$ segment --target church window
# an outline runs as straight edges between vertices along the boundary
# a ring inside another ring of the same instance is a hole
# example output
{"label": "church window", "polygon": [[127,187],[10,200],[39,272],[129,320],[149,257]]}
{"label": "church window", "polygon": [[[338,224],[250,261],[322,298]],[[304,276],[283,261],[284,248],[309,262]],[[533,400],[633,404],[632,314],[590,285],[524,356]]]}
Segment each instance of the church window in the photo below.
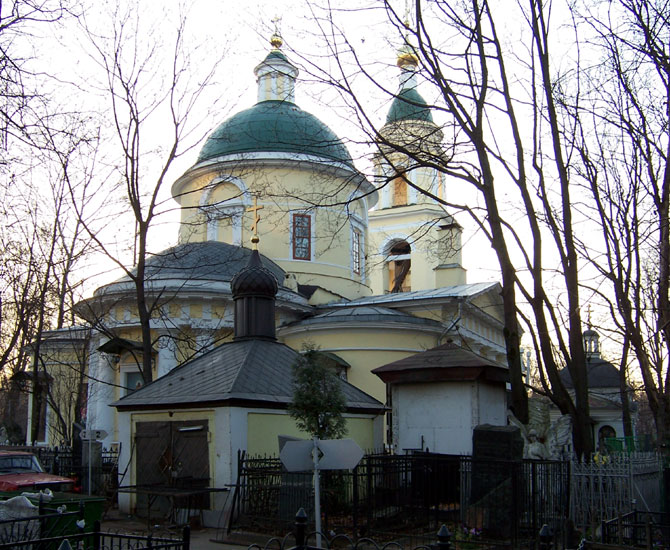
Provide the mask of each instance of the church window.
{"label": "church window", "polygon": [[301,214],[293,214],[292,221],[292,237],[293,259],[310,260],[311,258],[311,249],[312,245],[311,240],[311,218],[309,215]]}
{"label": "church window", "polygon": [[361,253],[362,235],[360,230],[354,228],[352,232],[352,256],[353,270],[355,274],[361,274]]}
{"label": "church window", "polygon": [[393,200],[392,202],[393,206],[402,206],[407,205],[407,184],[404,173],[399,175],[393,179]]}
{"label": "church window", "polygon": [[124,389],[125,387],[124,395],[128,395],[139,389],[143,386],[143,379],[142,375],[139,371],[131,372],[133,371],[128,371],[124,373],[125,380],[124,381]]}
{"label": "church window", "polygon": [[389,251],[388,270],[388,281],[389,285],[388,289],[389,293],[407,292],[411,290],[411,246],[405,241],[400,241],[393,244]]}

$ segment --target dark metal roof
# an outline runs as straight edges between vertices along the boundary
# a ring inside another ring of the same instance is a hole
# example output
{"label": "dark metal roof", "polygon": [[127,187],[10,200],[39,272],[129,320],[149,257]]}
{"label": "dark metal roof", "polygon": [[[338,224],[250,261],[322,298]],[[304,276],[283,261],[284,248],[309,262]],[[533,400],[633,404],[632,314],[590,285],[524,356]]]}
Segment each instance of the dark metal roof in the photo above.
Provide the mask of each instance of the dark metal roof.
{"label": "dark metal roof", "polygon": [[[176,368],[166,375],[112,404],[120,410],[175,408],[190,406],[250,405],[284,409],[292,398],[293,388],[292,383],[293,377],[292,368],[300,354],[286,345],[270,340],[255,339],[236,341],[224,344],[207,353]],[[340,381],[349,411],[382,413],[385,405],[345,381]]]}
{"label": "dark metal roof", "polygon": [[[598,356],[587,357],[586,365],[587,373],[587,382],[589,388],[618,388],[620,384],[620,378],[619,369],[609,362]],[[559,372],[559,376],[566,388],[574,388],[568,368],[564,368]]]}
{"label": "dark metal roof", "polygon": [[405,292],[390,293],[365,297],[349,301],[344,301],[328,305],[331,307],[342,307],[366,305],[376,305],[395,304],[408,301],[428,300],[448,298],[463,299],[472,299],[488,292],[501,292],[500,284],[496,282],[485,282],[481,283],[466,284],[443,287],[439,288]]}
{"label": "dark metal roof", "polygon": [[[155,282],[165,280],[204,281],[214,281],[229,282],[248,263],[252,250],[247,248],[216,241],[206,241],[185,243],[169,248],[153,255],[146,262],[146,277],[149,282]],[[261,255],[263,266],[270,271],[281,285],[285,279],[285,273],[280,267],[267,257]],[[130,277],[124,277],[98,290],[96,294],[111,286],[131,282]]]}
{"label": "dark metal roof", "polygon": [[435,327],[443,327],[441,322],[429,319],[417,317],[406,313],[384,307],[376,306],[358,306],[354,307],[341,307],[295,322],[291,326],[299,325],[330,324],[336,323],[359,322],[372,323],[372,322],[395,323],[407,323]]}
{"label": "dark metal roof", "polygon": [[493,382],[506,382],[508,378],[508,370],[506,366],[481,356],[454,343],[448,343],[382,366],[371,371],[385,382],[394,383],[475,380],[481,379]]}

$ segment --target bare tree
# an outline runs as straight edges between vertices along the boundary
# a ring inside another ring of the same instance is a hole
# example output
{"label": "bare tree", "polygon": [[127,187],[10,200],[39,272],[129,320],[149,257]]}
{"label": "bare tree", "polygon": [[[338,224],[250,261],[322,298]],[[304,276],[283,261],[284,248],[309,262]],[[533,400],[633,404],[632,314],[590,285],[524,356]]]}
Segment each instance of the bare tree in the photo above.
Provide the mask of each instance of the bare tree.
{"label": "bare tree", "polygon": [[[552,50],[557,27],[550,24],[551,7],[538,0],[492,7],[487,0],[471,0],[467,2],[413,2],[413,24],[388,1],[380,0],[369,9],[383,12],[397,44],[406,44],[416,58],[417,72],[434,99],[427,104],[453,136],[452,155],[422,155],[378,132],[375,113],[367,108],[363,90],[372,88],[392,99],[398,93],[366,65],[339,22],[341,10],[312,8],[329,52],[339,60],[329,72],[311,64],[311,74],[335,87],[353,110],[370,143],[404,153],[414,166],[432,167],[452,179],[470,184],[484,201],[481,209],[432,196],[436,202],[468,212],[489,240],[501,267],[506,347],[511,374],[514,412],[522,419],[527,419],[527,395],[524,387],[519,350],[521,324],[525,324],[534,339],[545,391],[564,414],[572,416],[574,448],[579,455],[587,455],[594,449],[589,410],[585,355],[582,340],[579,257],[574,235],[576,225],[584,220],[576,206],[575,181],[582,183],[587,172],[576,167],[586,161],[577,153],[575,131],[581,123],[572,105],[578,102],[577,71],[560,73]],[[568,368],[576,392],[568,392],[558,375],[562,368]],[[512,34],[505,31],[510,19],[517,23]],[[410,97],[407,104],[426,108]],[[568,102],[568,92],[577,94]]]}
{"label": "bare tree", "polygon": [[[71,193],[65,182],[67,171],[61,170],[60,158],[68,158],[72,164],[83,139],[81,135],[72,141],[73,132],[67,132],[67,144],[61,139],[55,139],[53,128],[43,127],[43,137],[33,133],[32,165],[19,176],[14,177],[10,188],[5,189],[11,208],[6,211],[3,220],[3,247],[4,265],[2,297],[2,367],[6,376],[11,376],[30,368],[34,392],[31,440],[35,440],[40,421],[42,392],[35,390],[43,385],[40,381],[48,379],[48,373],[40,366],[40,351],[43,333],[50,328],[62,328],[66,316],[72,316],[72,306],[77,297],[76,272],[87,251],[86,241],[82,237],[79,219],[70,201]],[[34,177],[41,183],[35,186],[31,181]],[[76,212],[85,211],[80,204]]]}
{"label": "bare tree", "polygon": [[[165,301],[160,293],[149,290],[147,280],[147,259],[150,254],[149,236],[157,218],[170,208],[165,189],[170,170],[177,159],[195,147],[205,135],[192,113],[201,100],[208,99],[211,108],[216,108],[217,100],[205,96],[212,84],[218,57],[205,71],[194,78],[192,60],[198,53],[185,47],[187,14],[182,9],[169,37],[163,30],[152,32],[152,25],[156,24],[155,14],[143,13],[141,6],[124,7],[117,5],[110,17],[111,24],[99,33],[85,22],[89,48],[105,79],[101,87],[109,105],[116,153],[112,154],[113,174],[119,178],[123,193],[123,207],[131,212],[130,220],[135,227],[132,240],[131,261],[115,252],[95,226],[84,222],[85,228],[100,250],[119,267],[134,285],[134,306],[139,319],[142,347],[139,369],[145,383],[152,380],[152,360],[154,337],[151,327],[152,316],[158,316]],[[84,314],[98,330],[109,332],[100,313],[91,311]],[[158,142],[150,136],[158,129],[161,137]]]}
{"label": "bare tree", "polygon": [[639,366],[649,407],[655,421],[658,444],[667,451],[670,447],[670,370],[668,366],[670,339],[670,136],[668,129],[668,111],[670,103],[670,5],[659,1],[621,0],[615,2],[599,3],[581,15],[595,34],[591,44],[598,53],[600,62],[590,70],[591,84],[590,101],[582,107],[590,116],[590,132],[584,134],[582,151],[590,147],[592,164],[584,166],[599,177],[590,177],[594,219],[598,219],[601,227],[603,248],[595,251],[587,242],[582,243],[582,250],[609,285],[600,291],[611,303],[611,315],[623,340],[624,349],[630,351]]}
{"label": "bare tree", "polygon": [[41,25],[56,23],[69,13],[67,0],[12,0],[3,2],[0,11],[0,148],[6,152],[10,136],[18,141],[32,143],[32,129],[40,123],[40,108],[33,105],[43,97],[38,84],[39,79],[35,79],[34,69],[29,66],[30,56],[28,47],[32,33]]}

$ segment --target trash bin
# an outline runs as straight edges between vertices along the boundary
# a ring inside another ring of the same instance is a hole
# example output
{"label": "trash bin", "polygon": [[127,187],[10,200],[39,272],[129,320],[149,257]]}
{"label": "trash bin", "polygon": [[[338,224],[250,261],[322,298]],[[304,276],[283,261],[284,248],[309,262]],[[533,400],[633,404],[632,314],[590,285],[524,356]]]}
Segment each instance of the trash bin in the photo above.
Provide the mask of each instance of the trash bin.
{"label": "trash bin", "polygon": [[[106,499],[101,497],[82,495],[72,493],[54,492],[51,500],[43,502],[43,506],[48,514],[53,514],[60,506],[65,506],[67,512],[77,512],[80,508],[80,502],[83,502],[84,508],[84,518],[85,522],[84,531],[88,532],[92,531],[95,521],[102,518],[103,509]],[[67,516],[63,518],[53,517],[48,519],[43,528],[45,532],[56,534],[75,534],[78,530],[76,524],[77,518]],[[0,500],[4,501],[22,494],[20,491],[8,492],[0,491]],[[29,500],[35,505],[39,505],[39,497],[33,496],[28,496]]]}

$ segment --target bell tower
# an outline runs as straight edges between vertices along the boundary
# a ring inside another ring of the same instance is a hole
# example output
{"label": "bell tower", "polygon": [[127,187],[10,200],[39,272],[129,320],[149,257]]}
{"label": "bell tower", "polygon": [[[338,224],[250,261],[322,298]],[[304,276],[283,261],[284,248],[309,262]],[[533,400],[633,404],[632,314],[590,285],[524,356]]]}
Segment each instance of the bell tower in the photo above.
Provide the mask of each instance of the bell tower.
{"label": "bell tower", "polygon": [[397,52],[397,64],[399,71],[399,87],[391,103],[384,126],[380,129],[376,152],[373,158],[374,171],[380,200],[369,216],[370,254],[374,266],[371,284],[375,294],[402,292],[462,284],[467,281],[461,258],[461,228],[440,202],[446,199],[445,176],[436,167],[444,160],[443,130],[434,122],[430,107],[418,91],[419,57],[406,36],[403,46]]}

